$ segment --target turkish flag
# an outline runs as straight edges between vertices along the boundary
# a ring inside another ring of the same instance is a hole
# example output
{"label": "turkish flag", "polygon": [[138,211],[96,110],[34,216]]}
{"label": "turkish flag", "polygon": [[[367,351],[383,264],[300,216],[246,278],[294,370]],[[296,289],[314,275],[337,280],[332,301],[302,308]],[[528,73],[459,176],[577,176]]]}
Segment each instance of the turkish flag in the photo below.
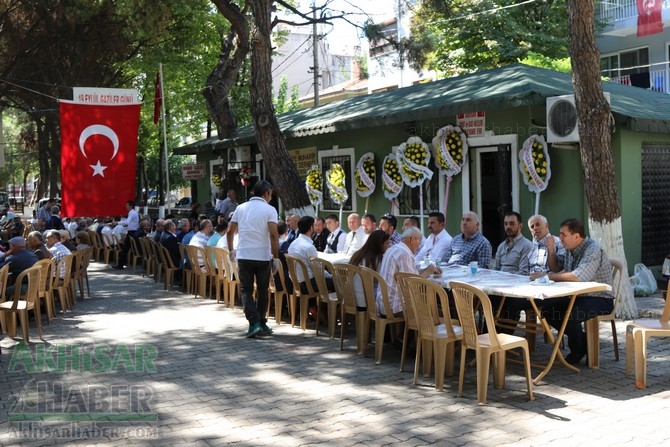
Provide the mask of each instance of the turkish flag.
{"label": "turkish flag", "polygon": [[663,32],[662,13],[662,0],[637,0],[638,17],[637,28],[637,35],[638,37],[650,35]]}
{"label": "turkish flag", "polygon": [[158,72],[156,77],[155,84],[154,112],[154,124],[158,124],[161,112],[162,102],[162,84],[160,76],[160,72]]}
{"label": "turkish flag", "polygon": [[136,160],[139,121],[141,104],[120,105],[79,104],[61,100],[60,105],[61,133],[61,162],[62,206],[61,215],[69,217],[88,217],[125,215],[127,211],[125,205],[128,200],[135,200]]}

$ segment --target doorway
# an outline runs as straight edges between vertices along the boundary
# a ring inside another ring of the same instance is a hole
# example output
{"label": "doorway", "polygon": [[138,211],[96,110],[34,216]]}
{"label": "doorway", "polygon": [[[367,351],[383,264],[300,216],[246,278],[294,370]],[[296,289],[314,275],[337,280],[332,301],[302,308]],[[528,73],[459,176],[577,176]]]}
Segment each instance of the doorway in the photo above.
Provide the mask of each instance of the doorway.
{"label": "doorway", "polygon": [[518,163],[517,135],[501,135],[469,139],[468,160],[463,169],[463,184],[470,187],[463,190],[463,211],[471,210],[478,214],[480,223],[479,230],[490,243],[494,254],[499,245],[505,238],[505,231],[502,225],[506,212],[519,210]]}
{"label": "doorway", "polygon": [[499,144],[489,146],[473,147],[469,148],[470,180],[470,200],[465,206],[477,213],[480,218],[480,231],[488,239],[492,246],[494,255],[498,246],[505,238],[503,223],[505,213],[514,209],[513,190],[513,181],[516,177],[513,170],[512,148],[510,144]]}

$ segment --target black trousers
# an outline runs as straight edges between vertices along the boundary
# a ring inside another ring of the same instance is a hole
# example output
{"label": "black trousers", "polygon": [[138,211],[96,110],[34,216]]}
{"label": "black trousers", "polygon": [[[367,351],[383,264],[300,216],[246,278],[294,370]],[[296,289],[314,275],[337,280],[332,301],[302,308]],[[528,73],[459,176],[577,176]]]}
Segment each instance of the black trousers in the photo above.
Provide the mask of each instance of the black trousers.
{"label": "black trousers", "polygon": [[119,266],[123,266],[127,264],[127,260],[128,254],[131,248],[131,243],[129,238],[132,237],[137,240],[137,230],[131,230],[133,231],[128,231],[124,241],[122,249],[120,253],[117,265]]}

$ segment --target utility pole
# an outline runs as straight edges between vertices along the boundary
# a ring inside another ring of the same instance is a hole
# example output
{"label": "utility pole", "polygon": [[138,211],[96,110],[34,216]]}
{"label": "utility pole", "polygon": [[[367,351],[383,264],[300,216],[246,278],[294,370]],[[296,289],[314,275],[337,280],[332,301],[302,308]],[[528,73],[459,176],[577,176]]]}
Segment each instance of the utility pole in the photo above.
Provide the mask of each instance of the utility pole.
{"label": "utility pole", "polygon": [[317,32],[316,11],[316,6],[313,2],[313,34],[312,38],[313,42],[313,62],[314,66],[312,67],[314,75],[313,88],[314,86],[314,105],[315,107],[319,105],[319,72],[318,49],[318,36]]}

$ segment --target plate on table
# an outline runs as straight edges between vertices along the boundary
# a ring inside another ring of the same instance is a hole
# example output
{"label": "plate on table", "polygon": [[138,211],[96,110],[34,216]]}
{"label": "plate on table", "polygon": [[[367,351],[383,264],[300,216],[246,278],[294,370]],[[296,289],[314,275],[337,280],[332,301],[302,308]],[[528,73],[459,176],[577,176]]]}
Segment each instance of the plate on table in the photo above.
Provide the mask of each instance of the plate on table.
{"label": "plate on table", "polygon": [[532,285],[539,286],[550,285],[555,283],[555,281],[551,280],[547,281],[549,282],[543,282],[531,281],[530,284]]}

